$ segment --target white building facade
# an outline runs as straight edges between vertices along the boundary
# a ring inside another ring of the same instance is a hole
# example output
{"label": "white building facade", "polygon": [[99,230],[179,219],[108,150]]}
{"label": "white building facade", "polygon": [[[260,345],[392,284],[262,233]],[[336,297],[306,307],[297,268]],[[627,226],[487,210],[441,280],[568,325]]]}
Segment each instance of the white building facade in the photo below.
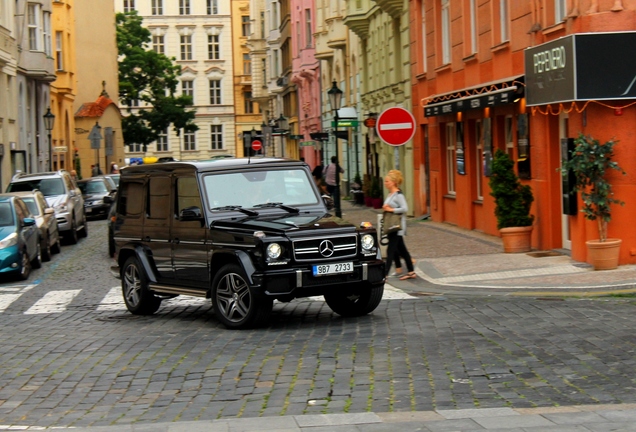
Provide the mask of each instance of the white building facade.
{"label": "white building facade", "polygon": [[[175,62],[181,67],[180,85],[176,94],[187,94],[193,97],[193,108],[196,112],[195,124],[200,128],[197,132],[176,134],[170,127],[157,142],[149,145],[145,153],[140,145],[126,146],[126,157],[171,157],[181,160],[205,159],[222,154],[236,155],[235,118],[235,107],[233,81],[232,35],[230,2],[221,0],[115,0],[115,12],[136,11],[152,34],[152,44],[149,48],[175,58]],[[121,106],[122,116],[126,115],[127,107]]]}

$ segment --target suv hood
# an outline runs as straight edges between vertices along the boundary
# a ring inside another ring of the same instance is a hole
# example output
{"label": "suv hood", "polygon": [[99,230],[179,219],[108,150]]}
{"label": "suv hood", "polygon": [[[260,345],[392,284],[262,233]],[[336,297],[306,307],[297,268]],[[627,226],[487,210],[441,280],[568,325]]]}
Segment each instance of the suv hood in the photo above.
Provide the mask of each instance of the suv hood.
{"label": "suv hood", "polygon": [[267,233],[275,233],[284,234],[292,236],[296,233],[302,233],[309,230],[314,234],[320,229],[342,232],[355,232],[356,228],[352,223],[328,214],[319,213],[321,214],[312,213],[314,214],[274,214],[262,215],[255,217],[236,217],[225,219],[216,220],[212,222],[212,226],[216,228],[224,227],[245,230],[263,231]]}
{"label": "suv hood", "polygon": [[50,207],[56,208],[55,207],[64,203],[67,201],[67,195],[53,195],[49,196],[45,196],[45,198]]}

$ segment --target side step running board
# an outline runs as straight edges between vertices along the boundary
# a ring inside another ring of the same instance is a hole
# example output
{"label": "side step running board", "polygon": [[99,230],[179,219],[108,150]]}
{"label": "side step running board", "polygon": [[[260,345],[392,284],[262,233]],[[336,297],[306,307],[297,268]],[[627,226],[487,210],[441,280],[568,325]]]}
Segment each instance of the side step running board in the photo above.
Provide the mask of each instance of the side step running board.
{"label": "side step running board", "polygon": [[186,295],[207,298],[206,291],[198,289],[190,288],[179,287],[150,284],[149,287],[150,290],[159,293],[167,294]]}

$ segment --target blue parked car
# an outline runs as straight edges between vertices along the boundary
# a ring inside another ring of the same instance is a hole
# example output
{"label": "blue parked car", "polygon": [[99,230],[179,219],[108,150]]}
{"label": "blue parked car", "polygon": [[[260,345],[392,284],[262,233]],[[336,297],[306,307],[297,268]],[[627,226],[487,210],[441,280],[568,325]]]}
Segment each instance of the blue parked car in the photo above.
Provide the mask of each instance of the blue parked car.
{"label": "blue parked car", "polygon": [[10,194],[0,194],[0,275],[16,275],[23,280],[28,279],[31,269],[41,267],[41,246],[39,230],[35,219],[22,199]]}

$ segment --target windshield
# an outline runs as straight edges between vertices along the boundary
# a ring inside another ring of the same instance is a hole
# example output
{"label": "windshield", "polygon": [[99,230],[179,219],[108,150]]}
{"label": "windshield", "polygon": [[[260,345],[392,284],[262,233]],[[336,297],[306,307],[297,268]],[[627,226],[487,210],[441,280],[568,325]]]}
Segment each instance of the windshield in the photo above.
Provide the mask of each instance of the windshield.
{"label": "windshield", "polygon": [[7,202],[2,202],[4,203],[0,203],[0,226],[10,226],[15,225],[13,212],[11,204]]}
{"label": "windshield", "polygon": [[29,210],[33,215],[38,216],[40,215],[39,209],[36,203],[34,198],[30,197],[22,197],[23,202],[26,204]]}
{"label": "windshield", "polygon": [[7,192],[29,192],[37,189],[41,191],[44,196],[52,196],[65,194],[65,189],[61,178],[49,178],[45,179],[37,180],[20,181],[12,183],[8,186]]}
{"label": "windshield", "polygon": [[314,205],[320,202],[312,186],[312,180],[304,169],[296,168],[292,169],[267,171],[254,171],[239,173],[230,173],[214,174],[204,177],[205,191],[209,208],[214,209],[219,207],[238,206],[245,208],[253,208],[268,203],[278,203],[289,206]]}
{"label": "windshield", "polygon": [[105,183],[101,181],[93,181],[89,182],[83,182],[78,184],[78,186],[82,192],[82,194],[91,194],[104,193],[108,192],[107,188]]}

